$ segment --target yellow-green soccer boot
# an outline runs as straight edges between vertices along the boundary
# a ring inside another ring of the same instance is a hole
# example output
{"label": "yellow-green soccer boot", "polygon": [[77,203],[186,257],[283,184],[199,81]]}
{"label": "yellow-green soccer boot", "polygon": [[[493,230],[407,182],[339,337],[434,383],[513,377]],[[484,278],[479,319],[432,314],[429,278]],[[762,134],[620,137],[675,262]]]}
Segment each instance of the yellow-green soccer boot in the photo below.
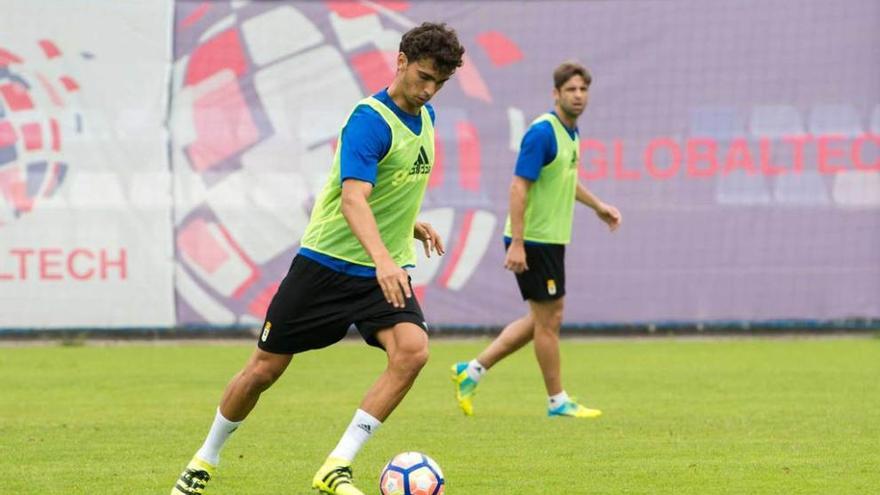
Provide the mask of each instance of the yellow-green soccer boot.
{"label": "yellow-green soccer boot", "polygon": [[473,402],[472,402],[477,384],[467,373],[468,362],[459,362],[452,365],[451,370],[452,374],[451,378],[454,384],[455,390],[455,395],[459,405],[463,413],[468,416],[474,415]]}
{"label": "yellow-green soccer boot", "polygon": [[578,403],[576,398],[571,397],[564,403],[557,407],[548,409],[548,416],[553,417],[561,417],[584,418],[588,419],[597,418],[602,415],[602,411],[597,409],[590,409]]}
{"label": "yellow-green soccer boot", "polygon": [[216,466],[208,463],[194,456],[186,467],[175,485],[171,491],[171,495],[204,495],[207,484],[216,472]]}
{"label": "yellow-green soccer boot", "polygon": [[315,475],[313,479],[312,487],[323,494],[332,495],[364,495],[364,493],[353,485],[353,476],[350,462],[337,458],[329,457]]}

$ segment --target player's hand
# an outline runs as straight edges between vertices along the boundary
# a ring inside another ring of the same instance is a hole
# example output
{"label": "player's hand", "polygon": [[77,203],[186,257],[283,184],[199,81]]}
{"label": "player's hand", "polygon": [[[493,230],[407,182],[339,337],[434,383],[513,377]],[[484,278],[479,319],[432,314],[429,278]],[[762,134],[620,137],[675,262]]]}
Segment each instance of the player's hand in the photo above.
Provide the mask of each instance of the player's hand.
{"label": "player's hand", "polygon": [[445,249],[441,237],[433,227],[428,222],[420,222],[416,221],[414,228],[414,238],[422,242],[427,257],[430,258],[432,250],[439,255],[445,254]]}
{"label": "player's hand", "polygon": [[390,258],[376,265],[376,277],[387,302],[396,308],[405,308],[405,298],[411,298],[412,294],[409,283],[408,274],[404,269],[400,267]]}
{"label": "player's hand", "polygon": [[622,215],[616,207],[601,202],[595,211],[598,218],[608,225],[610,231],[613,232],[619,228],[622,222]]}
{"label": "player's hand", "polygon": [[504,268],[518,274],[523,272],[529,269],[526,260],[526,256],[523,241],[513,241],[510,245],[507,251],[504,264]]}

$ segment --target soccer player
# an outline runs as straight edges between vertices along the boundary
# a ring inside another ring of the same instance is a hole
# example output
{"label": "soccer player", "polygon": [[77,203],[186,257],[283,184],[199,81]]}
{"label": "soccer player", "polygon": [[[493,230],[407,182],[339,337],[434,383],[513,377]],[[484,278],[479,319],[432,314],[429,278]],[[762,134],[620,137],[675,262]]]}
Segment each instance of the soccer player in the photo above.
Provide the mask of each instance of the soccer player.
{"label": "soccer player", "polygon": [[523,138],[509,194],[509,214],[505,231],[506,258],[504,268],[514,272],[522,297],[528,303],[528,313],[508,325],[490,345],[471,361],[457,363],[451,366],[457,401],[465,415],[473,415],[473,396],[480,380],[491,367],[532,340],[549,398],[548,415],[582,418],[593,418],[601,415],[601,411],[583,406],[565,392],[562,384],[559,345],[559,335],[563,312],[565,289],[564,253],[566,244],[570,242],[575,201],[585,204],[613,231],[620,227],[622,216],[616,208],[603,202],[578,181],[579,142],[577,120],[587,105],[591,74],[581,65],[567,61],[553,71],[555,109],[539,117],[532,123]]}
{"label": "soccer player", "polygon": [[364,495],[352,482],[351,464],[357,453],[406,395],[429,356],[426,324],[405,269],[415,264],[414,237],[422,242],[426,255],[444,253],[443,241],[429,224],[416,221],[434,160],[434,109],[427,103],[462,64],[463,49],[455,32],[444,24],[424,23],[402,35],[395,78],[386,89],[359,102],[343,127],[328,181],[318,198],[296,257],[271,302],[255,350],[245,366],[227,385],[205,442],[186,467],[172,490],[172,495],[202,494],[217,468],[222,446],[255,406],[261,394],[281,376],[295,354],[332,345],[343,338],[352,323],[367,343],[387,352],[388,366],[367,392],[343,436],[313,478],[312,487],[325,494]]}

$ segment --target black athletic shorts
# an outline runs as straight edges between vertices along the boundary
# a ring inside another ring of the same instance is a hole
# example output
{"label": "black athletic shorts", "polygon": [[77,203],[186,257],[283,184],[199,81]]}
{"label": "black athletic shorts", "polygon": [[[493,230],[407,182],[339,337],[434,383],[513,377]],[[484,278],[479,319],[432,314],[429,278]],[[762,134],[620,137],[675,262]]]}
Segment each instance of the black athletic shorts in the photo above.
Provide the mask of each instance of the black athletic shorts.
{"label": "black athletic shorts", "polygon": [[414,295],[406,300],[405,308],[396,308],[387,302],[375,277],[360,277],[343,274],[301,255],[297,255],[268,308],[266,318],[258,339],[258,347],[264,351],[281,354],[295,354],[332,345],[344,338],[349,328],[354,325],[365,341],[370,345],[383,348],[376,338],[377,332],[403,322],[410,322],[426,330],[426,325],[421,309]]}
{"label": "black athletic shorts", "polygon": [[[529,269],[519,274],[515,274],[522,298],[525,300],[544,301],[558,299],[565,295],[565,270],[564,265],[565,245],[557,244],[533,244],[525,243],[526,261]],[[505,249],[509,248],[509,242],[505,240]]]}

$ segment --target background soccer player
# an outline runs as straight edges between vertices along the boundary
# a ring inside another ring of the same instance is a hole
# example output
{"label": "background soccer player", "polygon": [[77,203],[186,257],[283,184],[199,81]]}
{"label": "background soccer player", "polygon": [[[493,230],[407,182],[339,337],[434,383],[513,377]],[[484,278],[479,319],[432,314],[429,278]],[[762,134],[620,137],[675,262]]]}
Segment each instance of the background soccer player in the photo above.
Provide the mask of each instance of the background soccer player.
{"label": "background soccer player", "polygon": [[578,182],[579,142],[577,120],[586,107],[591,76],[584,66],[566,61],[553,72],[555,109],[535,119],[524,136],[510,189],[509,214],[505,232],[506,257],[505,268],[514,272],[522,297],[528,304],[528,313],[507,326],[495,340],[474,360],[453,364],[453,377],[458,403],[466,415],[473,415],[472,400],[477,384],[488,369],[533,339],[536,356],[541,369],[549,398],[548,415],[584,418],[599,417],[601,411],[584,407],[568,396],[562,385],[559,346],[559,334],[563,313],[565,291],[564,246],[570,242],[574,205],[578,201],[592,208],[600,219],[613,231],[621,225],[621,215],[615,207],[605,204]]}
{"label": "background soccer player", "polygon": [[388,366],[365,395],[342,439],[313,478],[313,487],[326,494],[363,495],[352,483],[351,463],[363,445],[402,400],[428,358],[428,344],[424,316],[414,295],[405,268],[414,264],[413,236],[423,242],[426,255],[444,253],[442,240],[428,223],[416,222],[434,159],[433,108],[427,104],[462,63],[463,50],[454,31],[442,24],[426,23],[403,34],[395,78],[388,88],[358,103],[342,130],[328,180],[315,205],[298,254],[270,304],[257,348],[245,366],[228,384],[207,438],[181,475],[171,494],[200,495],[215,471],[222,446],[257,403],[258,397],[282,375],[294,354],[329,346],[341,340],[353,323],[367,343],[387,351]]}

